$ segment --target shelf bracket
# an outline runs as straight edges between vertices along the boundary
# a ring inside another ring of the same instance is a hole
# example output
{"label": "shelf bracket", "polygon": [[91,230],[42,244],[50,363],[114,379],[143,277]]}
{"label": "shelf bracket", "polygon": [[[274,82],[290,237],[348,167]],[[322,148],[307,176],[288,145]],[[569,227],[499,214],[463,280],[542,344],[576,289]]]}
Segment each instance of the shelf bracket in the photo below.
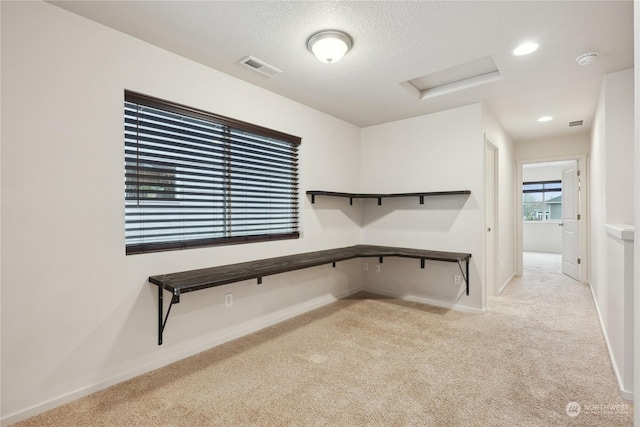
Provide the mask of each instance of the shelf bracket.
{"label": "shelf bracket", "polygon": [[378,203],[377,201],[378,206],[382,205],[382,199],[383,198],[379,197],[377,199]]}
{"label": "shelf bracket", "polygon": [[458,259],[457,263],[459,267],[466,285],[466,294],[468,297],[469,293],[469,260],[467,257],[466,262],[466,275],[462,267],[460,259],[459,261]]}
{"label": "shelf bracket", "polygon": [[336,269],[336,262],[334,262],[332,264],[334,269],[335,267]]}
{"label": "shelf bracket", "polygon": [[350,197],[350,205],[353,205],[353,197]]}
{"label": "shelf bracket", "polygon": [[419,202],[422,206],[424,203],[424,196],[422,195],[420,196],[419,197]]}
{"label": "shelf bracket", "polygon": [[171,309],[174,303],[179,303],[179,295],[173,294],[172,295],[171,301],[168,309],[166,315],[164,315],[163,310],[163,290],[164,290],[162,286],[158,286],[159,292],[159,299],[158,322],[158,345],[162,345],[163,341],[163,332],[165,328]]}
{"label": "shelf bracket", "polygon": [[314,204],[315,204],[315,194],[311,194],[311,203]]}
{"label": "shelf bracket", "polygon": [[422,258],[420,260],[420,265],[421,269],[424,269],[425,267],[425,260],[426,259]]}
{"label": "shelf bracket", "polygon": [[381,255],[379,258],[379,264],[382,264],[383,262],[383,258]]}
{"label": "shelf bracket", "polygon": [[256,278],[257,280],[257,284],[260,285],[262,284],[262,277],[258,277]]}

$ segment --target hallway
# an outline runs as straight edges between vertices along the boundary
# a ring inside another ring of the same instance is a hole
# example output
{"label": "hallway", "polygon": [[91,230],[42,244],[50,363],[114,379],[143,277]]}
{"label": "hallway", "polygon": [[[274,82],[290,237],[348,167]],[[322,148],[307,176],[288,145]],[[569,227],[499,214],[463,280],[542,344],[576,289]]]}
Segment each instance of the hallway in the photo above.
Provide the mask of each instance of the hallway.
{"label": "hallway", "polygon": [[544,273],[551,274],[562,274],[562,261],[561,254],[537,252],[529,252],[525,251],[523,254],[523,275]]}
{"label": "hallway", "polygon": [[[518,327],[523,329],[520,336],[530,335],[528,348],[524,350],[536,360],[537,368],[548,375],[547,380],[553,383],[564,381],[565,385],[556,390],[557,395],[549,400],[562,399],[579,404],[582,412],[576,418],[584,425],[632,425],[633,402],[622,399],[605,340],[603,336],[591,290],[588,285],[579,282],[561,272],[561,254],[525,252],[523,262],[523,276],[513,278],[498,297],[488,297],[488,313],[510,314],[515,319],[527,319]],[[561,373],[559,378],[549,374],[554,370]],[[541,343],[532,338],[541,337]],[[616,410],[608,410],[615,406]]]}

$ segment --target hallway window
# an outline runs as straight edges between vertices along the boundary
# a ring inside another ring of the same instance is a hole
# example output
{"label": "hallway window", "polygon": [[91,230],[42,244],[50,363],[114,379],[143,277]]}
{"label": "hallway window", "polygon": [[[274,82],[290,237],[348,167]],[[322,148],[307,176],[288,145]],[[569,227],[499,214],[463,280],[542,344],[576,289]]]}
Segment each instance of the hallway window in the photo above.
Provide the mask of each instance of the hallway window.
{"label": "hallway window", "polygon": [[559,180],[555,181],[523,182],[523,221],[560,221],[562,218],[562,182]]}
{"label": "hallway window", "polygon": [[125,151],[124,158],[125,234],[126,254],[132,254],[218,245],[298,238],[298,182],[297,153],[300,138],[184,106],[130,92],[125,92],[124,113],[124,129]]}

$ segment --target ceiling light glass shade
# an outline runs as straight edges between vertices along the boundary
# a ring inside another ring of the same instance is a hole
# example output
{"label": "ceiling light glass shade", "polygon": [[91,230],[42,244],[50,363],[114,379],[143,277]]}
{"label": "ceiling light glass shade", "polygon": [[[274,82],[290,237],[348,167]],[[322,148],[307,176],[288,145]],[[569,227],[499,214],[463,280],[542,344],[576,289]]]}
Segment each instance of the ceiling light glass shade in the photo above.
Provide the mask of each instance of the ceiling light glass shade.
{"label": "ceiling light glass shade", "polygon": [[307,44],[308,49],[322,62],[327,63],[334,63],[338,61],[351,49],[353,42],[350,36],[343,32],[332,30],[327,31],[322,31],[311,36],[308,41]]}
{"label": "ceiling light glass shade", "polygon": [[522,44],[515,49],[513,50],[513,54],[517,56],[520,56],[529,54],[537,50],[538,48],[538,44],[536,43],[531,42],[527,42]]}
{"label": "ceiling light glass shade", "polygon": [[544,116],[537,119],[538,122],[545,122],[550,121],[554,118],[550,116]]}

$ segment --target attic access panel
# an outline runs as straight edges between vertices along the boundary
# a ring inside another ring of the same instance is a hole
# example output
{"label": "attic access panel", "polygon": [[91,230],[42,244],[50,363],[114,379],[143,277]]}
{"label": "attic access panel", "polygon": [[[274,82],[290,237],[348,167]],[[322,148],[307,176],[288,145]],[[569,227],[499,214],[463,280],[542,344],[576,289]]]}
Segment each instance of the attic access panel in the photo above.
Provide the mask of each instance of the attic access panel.
{"label": "attic access panel", "polygon": [[409,80],[403,84],[418,91],[421,99],[425,99],[432,98],[437,96],[462,90],[500,80],[503,78],[491,56],[486,56],[475,60],[443,70]]}

